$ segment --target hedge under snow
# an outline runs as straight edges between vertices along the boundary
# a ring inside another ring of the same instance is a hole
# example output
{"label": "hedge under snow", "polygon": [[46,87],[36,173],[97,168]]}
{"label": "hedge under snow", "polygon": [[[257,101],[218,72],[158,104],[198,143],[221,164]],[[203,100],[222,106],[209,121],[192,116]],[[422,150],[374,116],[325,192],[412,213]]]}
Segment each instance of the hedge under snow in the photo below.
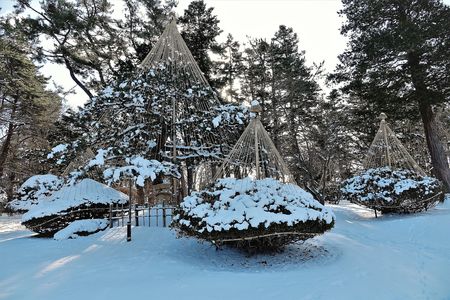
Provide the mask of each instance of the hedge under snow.
{"label": "hedge under snow", "polygon": [[91,179],[86,178],[72,185],[67,185],[50,195],[39,200],[38,204],[34,206],[26,213],[22,217],[22,224],[34,231],[43,234],[50,234],[60,230],[65,227],[71,222],[81,219],[103,218],[108,216],[109,210],[109,205],[115,203],[124,204],[128,202],[128,196],[112,188]]}
{"label": "hedge under snow", "polygon": [[[369,169],[358,175],[348,179],[343,182],[341,190],[343,199],[370,207],[378,209],[384,212],[402,212],[404,213],[418,211],[426,209],[444,196],[442,184],[436,178],[420,175],[413,171],[405,169],[392,170],[388,167],[379,168]],[[438,197],[441,193],[442,197]]]}
{"label": "hedge under snow", "polygon": [[95,233],[99,231],[104,230],[109,224],[107,220],[103,219],[88,219],[84,220],[77,220],[71,223],[66,227],[55,234],[54,237],[55,240],[74,239],[80,236],[84,236]]}
{"label": "hedge under snow", "polygon": [[32,176],[25,181],[20,187],[17,192],[15,199],[9,203],[9,206],[12,210],[17,211],[25,212],[31,209],[38,204],[39,200],[48,196],[53,192],[61,188],[64,183],[63,179],[57,176],[50,174],[46,174],[42,175],[36,175]]}
{"label": "hedge under snow", "polygon": [[321,233],[333,227],[334,221],[334,215],[330,209],[324,206],[314,199],[312,195],[295,185],[282,183],[274,179],[269,178],[260,180],[226,178],[217,180],[212,188],[198,192],[194,192],[191,196],[185,197],[178,213],[174,218],[175,222],[174,226],[178,227],[186,233],[208,240],[218,240],[271,233],[288,232],[300,232]]}

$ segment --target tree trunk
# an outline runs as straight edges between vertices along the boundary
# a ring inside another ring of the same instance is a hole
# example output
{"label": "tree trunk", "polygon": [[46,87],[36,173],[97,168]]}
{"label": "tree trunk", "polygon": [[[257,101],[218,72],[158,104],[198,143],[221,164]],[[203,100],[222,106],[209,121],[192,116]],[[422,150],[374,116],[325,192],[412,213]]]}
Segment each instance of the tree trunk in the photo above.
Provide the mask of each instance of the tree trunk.
{"label": "tree trunk", "polygon": [[415,89],[415,93],[418,100],[420,114],[422,119],[428,149],[430,153],[434,176],[443,182],[445,188],[449,193],[450,189],[450,171],[448,161],[443,144],[440,140],[437,131],[437,125],[435,121],[435,116],[430,101],[429,101],[433,96],[428,89],[425,83],[426,73],[421,62],[421,57],[419,53],[411,50],[408,54],[408,64],[410,69],[412,82]]}
{"label": "tree trunk", "polygon": [[194,188],[194,167],[192,164],[187,162],[187,193],[190,195]]}
{"label": "tree trunk", "polygon": [[143,187],[137,185],[135,186],[136,190],[136,201],[135,199],[136,204],[141,205],[143,205],[145,201],[145,192]]}
{"label": "tree trunk", "polygon": [[7,197],[7,201],[9,202],[13,200],[14,194],[14,190],[15,192],[14,186],[16,178],[16,175],[13,171],[8,177],[8,182],[6,187],[5,190]]}
{"label": "tree trunk", "polygon": [[419,107],[421,116],[423,123],[426,138],[428,149],[430,153],[433,169],[433,173],[437,178],[443,182],[447,191],[450,191],[450,172],[447,155],[446,155],[444,147],[439,138],[437,131],[437,126],[435,122],[435,115],[430,104],[426,103],[420,103]]}
{"label": "tree trunk", "polygon": [[16,102],[14,102],[14,107],[10,117],[11,119],[8,125],[6,136],[0,151],[0,178],[3,177],[4,171],[4,166],[6,162],[9,152],[11,144],[12,136],[13,136],[15,127],[12,120],[14,119],[15,115],[15,108]]}
{"label": "tree trunk", "polygon": [[274,75],[271,76],[273,76],[271,80],[271,109],[272,107],[271,115],[273,116],[272,121],[273,119],[273,126],[271,134],[272,139],[274,144],[276,148],[280,151],[279,130],[279,123],[277,107],[276,87],[276,83]]}
{"label": "tree trunk", "polygon": [[293,164],[289,168],[293,174],[294,177],[297,182],[301,182],[302,176],[302,169],[299,167],[301,164],[299,157],[301,154],[301,150],[299,146],[297,137],[298,129],[295,125],[296,125],[295,116],[293,111],[292,102],[291,105],[290,110],[287,114],[288,124],[289,136],[289,140],[290,146],[289,144],[290,151],[293,158]]}

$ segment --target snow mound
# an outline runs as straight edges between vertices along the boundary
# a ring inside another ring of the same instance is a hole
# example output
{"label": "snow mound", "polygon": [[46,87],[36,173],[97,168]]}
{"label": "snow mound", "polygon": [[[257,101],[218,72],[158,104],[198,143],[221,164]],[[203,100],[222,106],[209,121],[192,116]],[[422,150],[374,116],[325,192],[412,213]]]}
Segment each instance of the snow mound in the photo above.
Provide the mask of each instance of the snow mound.
{"label": "snow mound", "polygon": [[43,175],[35,175],[27,179],[20,187],[17,192],[16,198],[7,205],[13,210],[16,211],[26,212],[35,206],[41,198],[51,195],[52,192],[61,188],[64,183],[63,179],[57,176],[50,174],[45,174]]}
{"label": "snow mound", "polygon": [[385,212],[409,213],[427,209],[438,201],[444,196],[442,184],[435,178],[421,175],[407,169],[392,170],[386,166],[381,168],[369,169],[358,175],[348,179],[343,182],[341,190],[343,199]]}
{"label": "snow mound", "polygon": [[89,219],[85,220],[77,220],[71,223],[66,227],[58,232],[54,235],[54,239],[57,240],[74,239],[80,236],[84,236],[98,232],[104,230],[108,225],[108,221],[104,219]]}
{"label": "snow mound", "polygon": [[68,185],[63,187],[48,197],[39,200],[38,204],[34,206],[26,213],[22,217],[22,224],[32,230],[43,234],[56,232],[64,227],[69,223],[75,220],[80,219],[103,218],[108,214],[110,204],[114,203],[125,204],[128,200],[128,196],[114,189],[96,181],[87,178],[73,185]]}
{"label": "snow mound", "polygon": [[[332,228],[334,224],[334,216],[331,209],[327,208],[314,199],[312,195],[297,186],[290,184],[284,184],[274,179],[269,178],[260,180],[224,178],[218,180],[212,188],[198,192],[194,192],[191,196],[185,197],[178,213],[174,218],[174,226],[179,228],[183,232],[204,239],[212,241],[217,244],[226,240],[270,235],[272,245],[278,249],[296,239],[305,239]],[[241,244],[229,243],[235,246],[248,250],[248,243]],[[266,239],[262,240],[261,249],[254,250],[267,250]],[[277,241],[273,241],[277,234],[285,236]]]}

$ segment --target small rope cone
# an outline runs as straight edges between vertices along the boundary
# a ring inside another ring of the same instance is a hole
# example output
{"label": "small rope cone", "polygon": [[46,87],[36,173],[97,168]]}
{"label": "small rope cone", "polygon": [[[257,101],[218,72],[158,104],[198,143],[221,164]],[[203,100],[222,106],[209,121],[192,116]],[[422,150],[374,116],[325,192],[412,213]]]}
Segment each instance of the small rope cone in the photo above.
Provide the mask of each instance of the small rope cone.
{"label": "small rope cone", "polygon": [[422,175],[426,175],[425,173],[408,152],[406,148],[402,144],[388,125],[386,121],[387,117],[385,113],[381,113],[379,117],[381,121],[379,129],[370,147],[365,160],[363,164],[365,169],[385,167],[389,167],[393,169],[407,169],[412,170]]}
{"label": "small rope cone", "polygon": [[251,120],[249,124],[231,151],[229,155],[216,174],[212,181],[225,177],[243,178],[248,177],[256,179],[269,178],[273,178],[285,183],[291,183],[296,184],[295,180],[275,146],[269,135],[262,124],[258,115],[262,112],[262,108],[257,101],[252,101],[250,112],[257,114],[257,116]]}

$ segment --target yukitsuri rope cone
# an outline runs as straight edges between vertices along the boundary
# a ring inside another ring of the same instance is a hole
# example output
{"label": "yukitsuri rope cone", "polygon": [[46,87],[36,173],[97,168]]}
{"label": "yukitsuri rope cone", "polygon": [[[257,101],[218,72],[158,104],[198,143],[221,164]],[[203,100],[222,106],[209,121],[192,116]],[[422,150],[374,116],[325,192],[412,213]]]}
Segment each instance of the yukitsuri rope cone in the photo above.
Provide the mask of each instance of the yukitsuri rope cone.
{"label": "yukitsuri rope cone", "polygon": [[[178,184],[184,186],[182,194],[185,195],[196,187],[203,187],[205,176],[209,179],[213,171],[223,161],[223,155],[230,150],[222,141],[228,139],[237,139],[236,130],[228,130],[232,127],[238,127],[242,122],[235,106],[222,104],[208,82],[178,30],[175,15],[172,15],[169,23],[155,45],[139,66],[139,72],[148,72],[154,70],[162,70],[169,73],[174,79],[178,89],[183,90],[185,94],[193,94],[185,99],[181,97],[173,97],[171,115],[166,117],[173,119],[164,134],[168,136],[165,148],[170,150],[171,154],[166,156],[179,165],[185,170],[180,172],[183,176]],[[222,121],[230,126],[226,128],[219,125]],[[175,195],[177,182],[173,181]],[[185,124],[184,120],[189,120],[189,124]],[[201,122],[209,118],[208,122]]]}
{"label": "yukitsuri rope cone", "polygon": [[334,216],[330,209],[326,208],[305,191],[297,186],[294,179],[262,124],[258,115],[261,110],[258,103],[254,100],[251,111],[256,115],[251,121],[223,164],[218,170],[209,187],[198,192],[193,193],[184,199],[176,216],[174,224],[182,235],[192,236],[209,241],[218,246],[227,245],[239,248],[251,253],[282,250],[284,246],[293,242],[310,238],[323,233],[334,226]]}
{"label": "yukitsuri rope cone", "polygon": [[426,174],[411,156],[388,125],[386,121],[387,115],[381,112],[380,116],[381,122],[377,133],[369,149],[363,165],[365,169],[388,167],[392,169],[408,169],[414,171],[418,174],[425,176]]}
{"label": "yukitsuri rope cone", "polygon": [[[158,181],[171,181],[174,200],[177,203],[194,188],[196,178],[200,181],[212,173],[211,169],[218,167],[232,147],[223,141],[229,140],[233,141],[237,139],[246,117],[238,106],[221,103],[215,92],[211,87],[178,30],[175,14],[173,15],[155,45],[141,63],[135,73],[125,82],[124,86],[130,86],[136,92],[132,97],[145,99],[142,105],[147,111],[146,118],[138,119],[139,115],[131,115],[130,118],[135,118],[137,123],[141,123],[143,128],[152,127],[145,139],[153,143],[151,152],[145,158],[174,163],[178,168],[182,178],[157,178]],[[109,118],[117,112],[108,110],[104,115]],[[202,186],[204,182],[200,182],[196,185]],[[124,96],[132,93],[127,91]]]}
{"label": "yukitsuri rope cone", "polygon": [[442,184],[436,179],[428,176],[412,157],[405,148],[388,125],[386,121],[386,116],[383,112],[380,116],[381,121],[379,129],[370,147],[363,165],[365,170],[360,174],[344,181],[341,189],[343,198],[368,207],[374,209],[376,217],[377,215],[377,210],[386,213],[411,213],[426,210],[442,199],[444,195]]}
{"label": "yukitsuri rope cone", "polygon": [[214,177],[214,181],[220,178],[233,176],[231,177],[243,178],[251,176],[258,180],[265,178],[273,178],[283,183],[287,183],[296,184],[295,180],[272,141],[260,120],[259,114],[261,111],[261,107],[253,101],[252,113],[256,114],[256,117],[252,118],[249,124]]}
{"label": "yukitsuri rope cone", "polygon": [[[185,72],[188,76],[185,77],[191,80],[191,83],[200,84],[210,88],[210,86],[203,73],[200,69],[198,65],[177,28],[176,17],[172,15],[171,20],[155,45],[141,63],[139,67],[142,71],[157,68],[161,65],[170,65],[178,72]],[[220,104],[216,96],[217,104]]]}

